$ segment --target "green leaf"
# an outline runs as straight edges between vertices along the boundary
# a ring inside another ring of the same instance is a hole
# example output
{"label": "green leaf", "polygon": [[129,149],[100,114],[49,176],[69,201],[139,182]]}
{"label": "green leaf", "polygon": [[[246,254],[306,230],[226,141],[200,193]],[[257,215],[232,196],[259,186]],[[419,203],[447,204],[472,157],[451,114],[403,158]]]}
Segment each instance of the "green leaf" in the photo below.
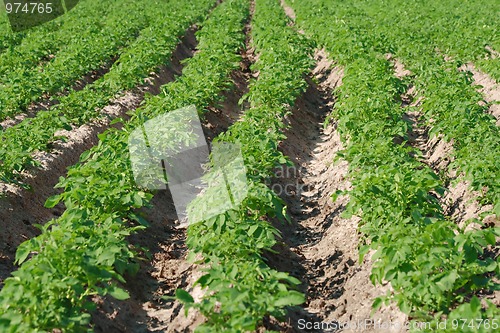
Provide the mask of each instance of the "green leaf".
{"label": "green leaf", "polygon": [[383,299],[381,297],[377,297],[377,299],[376,297],[372,304],[372,311],[374,312],[378,310],[383,304]]}
{"label": "green leaf", "polygon": [[473,296],[470,302],[470,305],[471,309],[474,313],[479,312],[477,311],[481,309],[481,303],[480,299],[476,296]]}
{"label": "green leaf", "polygon": [[331,198],[333,202],[337,202],[335,201],[337,200],[339,196],[344,194],[344,191],[340,190],[336,190],[332,195],[331,193]]}
{"label": "green leaf", "polygon": [[64,129],[68,131],[70,131],[72,130],[72,126],[71,126],[69,121],[66,117],[62,116],[60,117],[59,118],[61,122],[61,124],[63,128]]}
{"label": "green leaf", "polygon": [[21,244],[18,248],[15,255],[15,263],[18,264],[22,264],[26,259],[31,252],[31,250],[29,246],[26,246],[29,244],[27,244],[23,243],[25,244]]}
{"label": "green leaf", "polygon": [[458,277],[457,271],[453,270],[447,274],[436,283],[437,286],[443,291],[448,291],[452,289],[456,280]]}
{"label": "green leaf", "polygon": [[164,295],[160,297],[162,299],[170,302],[176,300],[177,298],[173,296],[170,296]]}
{"label": "green leaf", "polygon": [[113,125],[119,123],[124,123],[125,121],[123,117],[118,117],[114,119],[110,122],[110,125]]}
{"label": "green leaf", "polygon": [[203,288],[207,286],[211,279],[211,275],[209,274],[205,274],[198,279],[195,284],[198,285],[199,285]]}
{"label": "green leaf", "polygon": [[401,303],[400,301],[399,307],[402,312],[406,314],[409,314],[412,308],[408,301],[402,301]]}
{"label": "green leaf", "polygon": [[108,294],[109,294],[113,297],[118,300],[125,300],[130,298],[130,296],[127,291],[114,285],[111,285],[108,289]]}
{"label": "green leaf", "polygon": [[362,245],[359,249],[359,262],[360,264],[363,263],[364,258],[367,253],[368,253],[370,249],[370,245]]}
{"label": "green leaf", "polygon": [[295,305],[299,305],[305,302],[305,298],[303,294],[296,291],[289,291],[287,295],[281,297],[274,302],[274,305],[277,307],[290,306]]}
{"label": "green leaf", "polygon": [[60,201],[62,197],[60,196],[62,195],[55,195],[50,197],[46,200],[46,201],[44,205],[47,208],[52,208],[56,206]]}
{"label": "green leaf", "polygon": [[260,226],[257,224],[255,224],[251,226],[250,227],[248,231],[248,235],[251,236],[255,233],[255,232]]}
{"label": "green leaf", "polygon": [[194,300],[192,296],[186,291],[182,289],[177,289],[175,293],[177,299],[181,302],[185,304],[190,304],[194,303]]}
{"label": "green leaf", "polygon": [[142,198],[138,193],[134,193],[133,198],[133,203],[134,207],[138,208],[142,207],[143,203],[143,199]]}
{"label": "green leaf", "polygon": [[80,163],[82,163],[86,161],[89,157],[91,153],[91,150],[88,150],[84,152],[80,155],[80,160],[79,158]]}
{"label": "green leaf", "polygon": [[145,227],[149,227],[150,225],[148,221],[143,217],[133,212],[129,214],[129,217],[133,220],[137,222],[141,225]]}
{"label": "green leaf", "polygon": [[484,235],[485,240],[491,245],[494,246],[496,243],[496,238],[494,233],[492,232],[485,232]]}

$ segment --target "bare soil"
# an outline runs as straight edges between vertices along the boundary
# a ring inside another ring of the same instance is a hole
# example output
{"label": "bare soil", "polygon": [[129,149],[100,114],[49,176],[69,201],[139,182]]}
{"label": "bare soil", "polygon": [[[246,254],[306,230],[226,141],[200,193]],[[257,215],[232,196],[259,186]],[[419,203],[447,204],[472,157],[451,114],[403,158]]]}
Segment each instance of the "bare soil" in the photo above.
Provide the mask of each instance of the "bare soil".
{"label": "bare soil", "polygon": [[500,85],[492,78],[487,74],[477,69],[471,62],[462,66],[460,70],[464,71],[468,71],[472,73],[474,82],[475,85],[479,86],[479,91],[483,94],[485,102],[491,103],[487,111],[496,118],[496,125],[500,127]]}
{"label": "bare soil", "polygon": [[485,50],[489,53],[488,58],[491,59],[495,59],[500,57],[500,52],[499,52],[491,47],[492,46],[486,45],[485,48]]}

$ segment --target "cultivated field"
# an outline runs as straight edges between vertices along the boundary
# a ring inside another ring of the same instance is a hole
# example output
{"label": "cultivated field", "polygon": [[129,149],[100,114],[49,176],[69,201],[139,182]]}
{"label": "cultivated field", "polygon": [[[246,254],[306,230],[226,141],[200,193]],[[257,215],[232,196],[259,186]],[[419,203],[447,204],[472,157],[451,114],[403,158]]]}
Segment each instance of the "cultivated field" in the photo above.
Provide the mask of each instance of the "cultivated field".
{"label": "cultivated field", "polygon": [[[65,0],[65,14],[29,29],[11,30],[13,1],[3,1],[0,11],[0,332],[361,332],[500,332],[500,1],[301,0]],[[197,194],[184,211],[177,199],[187,197],[186,186]],[[182,111],[196,110],[194,118],[182,118]],[[182,165],[174,177],[171,165]],[[197,181],[191,168],[203,174]],[[173,152],[168,158],[161,157],[165,150]]]}

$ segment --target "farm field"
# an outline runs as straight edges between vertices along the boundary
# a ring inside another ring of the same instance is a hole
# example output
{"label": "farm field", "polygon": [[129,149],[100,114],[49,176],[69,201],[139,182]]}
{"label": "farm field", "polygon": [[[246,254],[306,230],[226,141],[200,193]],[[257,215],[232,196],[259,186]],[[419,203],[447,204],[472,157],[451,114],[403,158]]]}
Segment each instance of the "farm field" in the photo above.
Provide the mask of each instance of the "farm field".
{"label": "farm field", "polygon": [[0,17],[0,332],[500,332],[500,2],[494,0],[450,1],[354,0],[191,0],[82,0],[64,2],[65,14],[42,24],[19,31],[10,28],[11,1],[1,2]]}

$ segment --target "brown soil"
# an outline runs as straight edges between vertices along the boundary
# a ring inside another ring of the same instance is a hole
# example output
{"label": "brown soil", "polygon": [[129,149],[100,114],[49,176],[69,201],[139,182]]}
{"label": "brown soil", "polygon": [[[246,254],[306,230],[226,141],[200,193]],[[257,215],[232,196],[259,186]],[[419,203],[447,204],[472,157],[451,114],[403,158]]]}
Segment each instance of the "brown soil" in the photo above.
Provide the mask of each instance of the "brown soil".
{"label": "brown soil", "polygon": [[0,183],[0,287],[4,286],[3,281],[15,268],[13,264],[16,249],[20,243],[38,235],[39,231],[33,225],[42,224],[61,215],[64,209],[61,204],[51,209],[44,208],[45,199],[60,192],[53,188],[57,183],[60,175],[65,175],[68,167],[78,162],[79,156],[98,142],[97,135],[109,128],[111,119],[123,115],[128,111],[137,108],[144,98],[144,92],[151,92],[160,91],[157,86],[173,80],[176,75],[180,75],[183,67],[182,60],[192,56],[196,47],[196,40],[194,35],[195,27],[188,30],[175,50],[170,64],[161,68],[155,76],[151,78],[151,84],[126,93],[112,102],[102,110],[104,117],[70,131],[61,131],[56,134],[68,137],[66,142],[60,141],[54,142],[51,152],[38,152],[34,157],[42,164],[41,168],[26,171],[23,175],[25,184],[29,186],[34,190],[29,190],[10,184]]}
{"label": "brown soil", "polygon": [[[319,332],[323,330],[307,330],[300,326],[301,321],[346,324],[352,324],[358,321],[373,320],[383,323],[397,323],[403,325],[407,317],[394,307],[384,307],[371,316],[371,306],[375,297],[385,294],[389,286],[375,286],[370,282],[371,262],[367,255],[363,263],[358,263],[358,246],[360,239],[357,231],[359,219],[354,217],[348,219],[341,216],[349,199],[346,195],[333,202],[329,196],[337,190],[346,190],[351,186],[347,178],[348,170],[348,162],[333,163],[335,156],[343,147],[334,123],[322,128],[325,117],[331,112],[334,102],[331,92],[341,83],[343,71],[329,60],[324,50],[316,53],[317,66],[313,72],[314,78],[321,83],[317,86],[312,79],[308,79],[309,85],[308,90],[297,102],[289,121],[291,126],[287,133],[287,138],[281,145],[282,151],[293,160],[295,167],[277,171],[273,189],[279,189],[282,197],[287,204],[292,220],[292,225],[277,225],[283,235],[283,244],[277,247],[280,255],[269,255],[269,263],[279,270],[286,271],[304,282],[300,289],[305,292],[307,299],[306,304],[300,308],[291,309],[287,320],[280,323],[271,318],[266,324],[268,328],[289,332]],[[369,326],[362,328],[362,332],[377,332],[381,330]]]}
{"label": "brown soil", "polygon": [[485,50],[489,53],[488,58],[491,59],[495,59],[500,57],[500,52],[497,52],[499,51],[493,49],[491,46],[487,45],[485,46]]}
{"label": "brown soil", "polygon": [[496,118],[496,125],[500,127],[500,85],[492,78],[487,74],[477,69],[472,63],[468,63],[459,68],[463,71],[468,71],[472,73],[475,85],[480,86],[479,91],[483,94],[485,102],[492,103],[488,108],[488,112]]}
{"label": "brown soil", "polygon": [[295,21],[296,17],[295,11],[291,7],[286,4],[286,1],[282,0],[281,1],[281,6],[282,6],[284,10],[286,15],[293,21]]}
{"label": "brown soil", "polygon": [[51,104],[49,100],[45,101],[39,102],[39,107],[35,108],[34,112],[30,112],[29,110],[25,113],[21,113],[16,115],[12,117],[9,117],[2,121],[0,121],[0,130],[6,129],[10,127],[12,127],[22,122],[24,119],[29,118],[33,118],[39,110],[47,110],[54,104]]}
{"label": "brown soil", "polygon": [[119,333],[152,332],[179,332],[190,331],[201,322],[202,318],[191,311],[189,317],[184,317],[184,311],[179,303],[162,299],[162,296],[173,296],[177,288],[188,289],[195,282],[194,267],[185,260],[187,249],[185,245],[185,231],[175,228],[176,213],[169,191],[161,191],[155,197],[150,208],[141,209],[151,226],[128,239],[136,247],[146,248],[152,260],[144,259],[141,263],[137,276],[126,276],[127,282],[125,287],[131,295],[130,299],[123,301],[116,300],[111,297],[96,297],[94,300],[98,307],[97,311],[92,314],[92,328],[97,332],[110,333],[115,332]]}

